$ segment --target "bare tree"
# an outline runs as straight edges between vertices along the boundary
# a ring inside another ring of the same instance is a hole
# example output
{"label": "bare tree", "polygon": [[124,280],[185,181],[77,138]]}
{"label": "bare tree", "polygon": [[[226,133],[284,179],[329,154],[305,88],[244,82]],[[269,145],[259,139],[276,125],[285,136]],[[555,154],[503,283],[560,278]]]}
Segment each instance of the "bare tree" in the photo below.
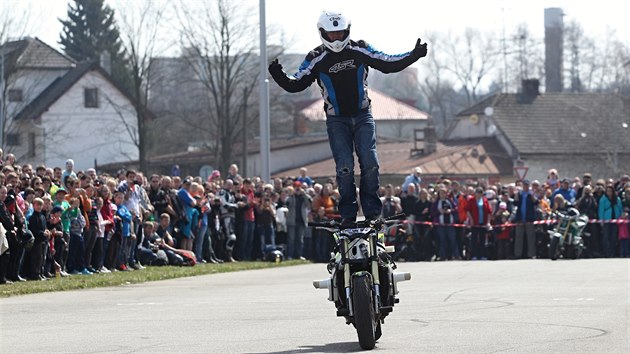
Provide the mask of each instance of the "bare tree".
{"label": "bare tree", "polygon": [[138,129],[127,129],[133,141],[138,148],[139,164],[140,170],[147,171],[148,164],[147,155],[149,141],[149,122],[150,116],[148,108],[148,96],[151,88],[149,78],[151,59],[165,50],[169,42],[164,40],[164,30],[169,29],[163,25],[166,12],[166,1],[145,1],[138,7],[128,5],[124,12],[119,10],[122,45],[128,56],[131,75],[132,96],[134,100],[135,111],[137,120],[132,126]]}
{"label": "bare tree", "polygon": [[471,105],[477,101],[479,90],[484,78],[495,69],[495,65],[499,57],[500,52],[495,48],[496,38],[491,34],[483,34],[476,30],[467,27],[463,36],[454,37],[450,35],[446,38],[444,49],[445,57],[445,62],[444,69],[452,73],[457,81],[462,87],[467,97],[468,105]]}
{"label": "bare tree", "polygon": [[425,65],[425,73],[420,74],[422,78],[419,87],[426,99],[428,106],[427,111],[431,116],[439,132],[443,132],[449,124],[451,119],[458,110],[464,108],[464,104],[457,102],[457,95],[454,91],[454,84],[449,77],[449,71],[446,67],[446,63],[438,53],[442,53],[446,42],[444,37],[436,33],[430,33],[427,41],[431,47],[426,58]]}
{"label": "bare tree", "polygon": [[[257,87],[258,74],[255,51],[258,37],[251,34],[257,32],[252,8],[240,3],[224,0],[208,3],[180,3],[176,12],[181,31],[181,39],[183,46],[189,50],[185,57],[193,71],[205,97],[207,106],[201,121],[188,120],[199,130],[204,133],[206,139],[214,153],[216,164],[225,171],[233,158],[233,151],[242,136],[243,123],[243,119],[251,120],[257,110],[254,104],[258,101],[251,95]],[[244,112],[247,112],[249,117],[245,117]]]}

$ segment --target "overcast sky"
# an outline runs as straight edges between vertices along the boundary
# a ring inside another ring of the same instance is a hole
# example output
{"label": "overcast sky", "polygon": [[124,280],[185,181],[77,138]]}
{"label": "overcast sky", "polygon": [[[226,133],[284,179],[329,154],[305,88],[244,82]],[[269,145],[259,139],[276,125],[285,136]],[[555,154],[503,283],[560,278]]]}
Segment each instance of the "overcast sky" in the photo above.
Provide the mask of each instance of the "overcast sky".
{"label": "overcast sky", "polygon": [[[565,13],[565,23],[575,19],[582,25],[587,35],[601,39],[610,31],[615,31],[617,38],[630,44],[630,0],[600,0],[596,1],[564,0],[534,0],[518,1],[496,0],[456,1],[441,0],[433,1],[403,0],[324,0],[312,1],[290,0],[266,0],[267,24],[282,28],[292,38],[290,52],[305,53],[320,43],[316,28],[317,19],[323,9],[338,9],[352,18],[352,39],[364,39],[377,48],[387,53],[394,54],[411,50],[416,39],[431,31],[462,33],[466,27],[473,27],[485,32],[494,32],[500,36],[504,28],[509,35],[520,23],[527,23],[532,34],[541,40],[544,35],[544,9],[548,7],[561,7]],[[57,48],[61,26],[57,18],[66,18],[67,0],[0,0],[5,5],[10,4],[18,12],[26,6],[31,7],[37,18],[32,35],[40,38]],[[146,0],[123,0],[110,3],[118,13],[126,9],[115,7],[120,3],[128,5]],[[232,0],[247,3],[251,6],[258,7],[259,0]]]}

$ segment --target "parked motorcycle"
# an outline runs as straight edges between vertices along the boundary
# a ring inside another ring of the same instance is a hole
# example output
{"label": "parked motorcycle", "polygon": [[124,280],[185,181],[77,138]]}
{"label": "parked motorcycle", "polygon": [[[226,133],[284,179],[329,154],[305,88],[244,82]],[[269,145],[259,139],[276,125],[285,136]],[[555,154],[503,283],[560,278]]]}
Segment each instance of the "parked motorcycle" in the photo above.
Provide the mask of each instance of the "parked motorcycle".
{"label": "parked motorcycle", "polygon": [[572,207],[565,211],[557,211],[551,216],[556,219],[557,223],[554,228],[548,231],[550,236],[549,253],[549,258],[556,261],[559,257],[575,259],[580,257],[585,248],[583,237],[588,235],[584,233],[584,229],[588,224],[589,220],[586,215],[581,215],[577,209]]}
{"label": "parked motorcycle", "polygon": [[394,246],[384,246],[383,241],[384,235],[380,232],[383,225],[398,222],[393,220],[401,217],[397,215],[392,218],[357,222],[351,228],[341,229],[339,223],[333,220],[321,223],[312,222],[308,225],[331,231],[335,240],[335,248],[327,268],[330,274],[330,278],[323,280],[317,280],[313,282],[315,288],[330,290],[328,300],[335,303],[337,310],[337,316],[343,316],[348,324],[353,324],[356,329],[361,349],[373,349],[376,341],[382,336],[381,326],[384,322],[384,318],[393,311],[394,304],[400,300],[395,296],[398,294],[397,283],[411,279],[410,273],[393,272],[397,267],[389,254],[395,251]]}

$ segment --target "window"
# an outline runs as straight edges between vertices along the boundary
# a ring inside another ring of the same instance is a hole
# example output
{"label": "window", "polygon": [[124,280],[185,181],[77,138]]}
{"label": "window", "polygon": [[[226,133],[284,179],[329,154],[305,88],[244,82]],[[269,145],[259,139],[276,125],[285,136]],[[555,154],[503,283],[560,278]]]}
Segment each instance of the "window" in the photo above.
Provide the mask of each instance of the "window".
{"label": "window", "polygon": [[22,102],[23,100],[23,93],[21,89],[10,89],[9,88],[8,93],[9,102]]}
{"label": "window", "polygon": [[84,91],[84,107],[89,108],[98,108],[98,89],[96,88],[85,88]]}
{"label": "window", "polygon": [[20,144],[20,135],[16,133],[10,133],[6,135],[6,144],[10,146],[19,146]]}
{"label": "window", "polygon": [[36,134],[34,133],[29,133],[29,140],[28,153],[30,157],[35,157],[36,155]]}

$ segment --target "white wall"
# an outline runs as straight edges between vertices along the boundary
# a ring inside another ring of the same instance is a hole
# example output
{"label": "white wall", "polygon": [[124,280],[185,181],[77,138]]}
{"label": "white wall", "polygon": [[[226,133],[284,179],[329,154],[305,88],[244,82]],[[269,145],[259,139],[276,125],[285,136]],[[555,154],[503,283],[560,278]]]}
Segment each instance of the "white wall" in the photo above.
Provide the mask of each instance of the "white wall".
{"label": "white wall", "polygon": [[[270,160],[270,173],[272,174],[276,172],[294,168],[300,166],[327,159],[332,157],[332,155],[328,141],[325,140],[318,143],[309,144],[282,149],[275,149],[271,151]],[[260,154],[248,155],[248,174],[253,175],[261,175],[260,160]]]}
{"label": "white wall", "polygon": [[24,69],[18,71],[10,77],[7,83],[7,89],[21,89],[23,94],[23,98],[22,102],[9,102],[8,97],[6,98],[7,106],[7,113],[8,117],[12,117],[26,106],[46,89],[56,79],[64,75],[68,71],[67,69],[49,70],[42,70]]}
{"label": "white wall", "polygon": [[[46,131],[46,159],[45,164],[49,166],[63,166],[66,159],[73,158],[77,169],[85,169],[93,166],[96,158],[99,164],[138,159],[138,151],[132,140],[131,136],[137,137],[137,123],[134,109],[130,101],[123,95],[100,74],[96,71],[91,71],[86,74],[57,101],[49,109],[42,117],[42,123]],[[98,88],[99,108],[84,108],[84,88]]]}

